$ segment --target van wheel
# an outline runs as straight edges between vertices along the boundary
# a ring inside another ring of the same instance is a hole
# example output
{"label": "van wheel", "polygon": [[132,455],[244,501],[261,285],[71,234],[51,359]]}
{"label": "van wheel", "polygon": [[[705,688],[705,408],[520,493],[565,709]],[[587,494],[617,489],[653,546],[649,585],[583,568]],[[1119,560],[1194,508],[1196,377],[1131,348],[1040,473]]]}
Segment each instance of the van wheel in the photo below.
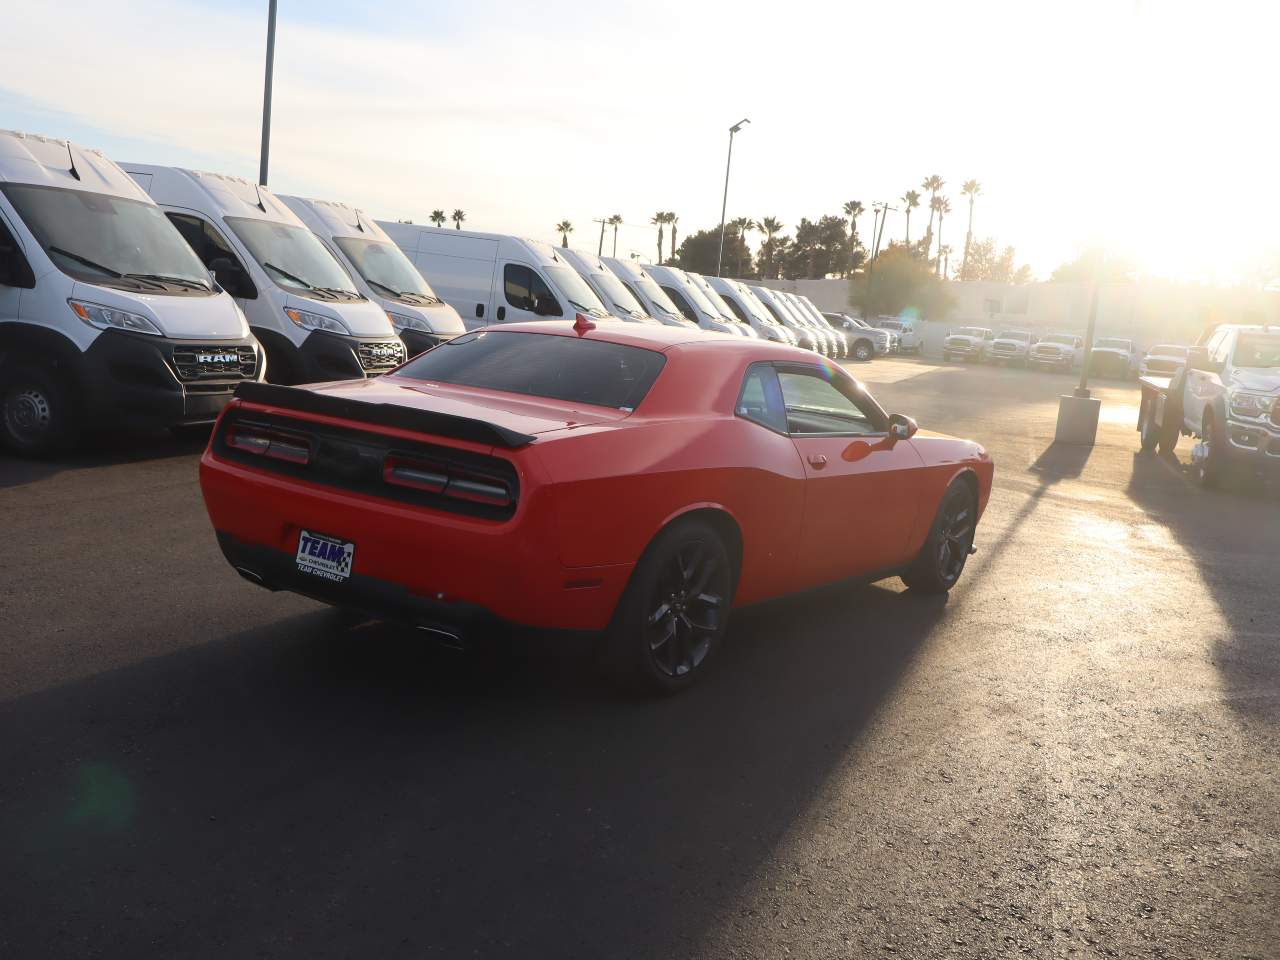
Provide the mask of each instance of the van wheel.
{"label": "van wheel", "polygon": [[872,358],[874,351],[872,346],[867,340],[860,340],[855,344],[854,351],[854,356],[857,361],[864,362],[868,361]]}
{"label": "van wheel", "polygon": [[7,364],[0,371],[0,434],[5,445],[18,454],[31,457],[51,456],[72,446],[79,434],[79,417],[70,392],[55,373],[33,362],[19,360]]}
{"label": "van wheel", "polygon": [[1203,423],[1201,444],[1196,445],[1199,449],[1192,453],[1196,478],[1202,487],[1211,489],[1220,485],[1223,472],[1223,445],[1226,439],[1217,437],[1218,431],[1212,413],[1206,412]]}
{"label": "van wheel", "polygon": [[1142,452],[1150,454],[1156,449],[1160,438],[1159,429],[1154,421],[1154,417],[1149,404],[1144,407],[1139,427],[1140,445]]}

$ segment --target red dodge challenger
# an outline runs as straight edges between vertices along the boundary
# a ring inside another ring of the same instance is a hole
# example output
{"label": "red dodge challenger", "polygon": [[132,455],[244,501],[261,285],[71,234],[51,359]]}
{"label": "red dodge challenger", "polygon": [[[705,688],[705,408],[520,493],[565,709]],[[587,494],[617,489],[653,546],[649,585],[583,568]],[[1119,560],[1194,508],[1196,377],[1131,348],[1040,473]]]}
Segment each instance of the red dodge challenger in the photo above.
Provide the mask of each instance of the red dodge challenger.
{"label": "red dodge challenger", "polygon": [[201,488],[222,550],[236,570],[256,584],[395,619],[464,643],[468,633],[501,624],[599,633],[608,665],[632,681],[659,691],[679,690],[700,676],[722,642],[730,609],[833,582],[900,576],[912,590],[933,593],[951,589],[963,569],[991,489],[993,461],[975,442],[921,433],[909,417],[888,414],[841,366],[796,347],[678,327],[594,323],[579,321],[514,324],[470,333],[435,347],[381,378],[292,387],[245,383],[219,421],[200,465]]}

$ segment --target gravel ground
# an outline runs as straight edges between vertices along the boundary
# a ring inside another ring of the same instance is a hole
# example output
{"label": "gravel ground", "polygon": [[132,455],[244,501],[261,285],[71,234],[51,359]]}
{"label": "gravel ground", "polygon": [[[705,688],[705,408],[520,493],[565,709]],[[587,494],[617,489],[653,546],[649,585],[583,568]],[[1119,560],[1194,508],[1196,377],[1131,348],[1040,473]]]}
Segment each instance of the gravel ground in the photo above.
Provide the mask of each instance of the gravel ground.
{"label": "gravel ground", "polygon": [[0,957],[994,957],[1280,957],[1280,563],[1280,502],[1246,483],[1219,494],[1195,490],[1182,463],[1137,454],[1135,388],[1107,385],[1097,447],[1051,447],[1057,395],[1073,386],[1067,377],[891,358],[856,368],[887,408],[915,415],[925,427],[980,439],[997,459],[996,488],[963,582],[944,600],[911,597],[898,582],[829,589],[738,613],[716,673],[689,695],[662,703],[622,699],[598,685],[581,649],[527,650],[483,667],[379,623],[351,625],[313,602],[258,590],[238,578],[219,557],[195,486],[196,447],[161,438],[114,441],[60,464],[0,460],[0,624]]}

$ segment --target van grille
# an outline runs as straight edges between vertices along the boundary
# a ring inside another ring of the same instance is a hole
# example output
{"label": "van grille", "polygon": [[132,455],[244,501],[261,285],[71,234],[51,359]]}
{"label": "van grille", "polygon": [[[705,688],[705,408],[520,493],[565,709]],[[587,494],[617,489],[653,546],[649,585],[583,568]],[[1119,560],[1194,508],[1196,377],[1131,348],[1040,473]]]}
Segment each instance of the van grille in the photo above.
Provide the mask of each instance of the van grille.
{"label": "van grille", "polygon": [[185,381],[205,379],[253,379],[256,372],[257,359],[253,347],[246,345],[195,345],[174,348],[173,363],[180,378]]}
{"label": "van grille", "polygon": [[360,366],[366,371],[380,372],[389,370],[401,364],[407,359],[405,347],[399,339],[390,341],[374,342],[360,342],[357,349]]}

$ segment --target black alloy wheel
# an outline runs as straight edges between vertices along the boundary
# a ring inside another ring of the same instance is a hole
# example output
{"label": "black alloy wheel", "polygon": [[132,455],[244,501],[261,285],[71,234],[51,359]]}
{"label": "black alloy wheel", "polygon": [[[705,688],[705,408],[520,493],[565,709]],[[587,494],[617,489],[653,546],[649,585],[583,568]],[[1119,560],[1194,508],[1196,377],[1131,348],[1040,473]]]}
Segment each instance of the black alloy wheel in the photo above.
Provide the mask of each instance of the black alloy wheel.
{"label": "black alloy wheel", "polygon": [[926,542],[908,570],[902,577],[908,587],[918,592],[930,594],[944,593],[950,590],[958,580],[971,553],[976,530],[977,504],[971,489],[962,481],[956,481],[946,492]]}
{"label": "black alloy wheel", "polygon": [[707,662],[715,655],[725,632],[733,593],[734,571],[722,539],[708,523],[696,519],[673,524],[659,535],[637,566],[610,627],[609,649],[614,672],[629,686],[650,692],[673,693],[686,687],[705,672]]}
{"label": "black alloy wheel", "polygon": [[862,363],[870,360],[873,354],[873,349],[869,343],[865,340],[861,340],[856,343],[854,350],[854,358]]}

